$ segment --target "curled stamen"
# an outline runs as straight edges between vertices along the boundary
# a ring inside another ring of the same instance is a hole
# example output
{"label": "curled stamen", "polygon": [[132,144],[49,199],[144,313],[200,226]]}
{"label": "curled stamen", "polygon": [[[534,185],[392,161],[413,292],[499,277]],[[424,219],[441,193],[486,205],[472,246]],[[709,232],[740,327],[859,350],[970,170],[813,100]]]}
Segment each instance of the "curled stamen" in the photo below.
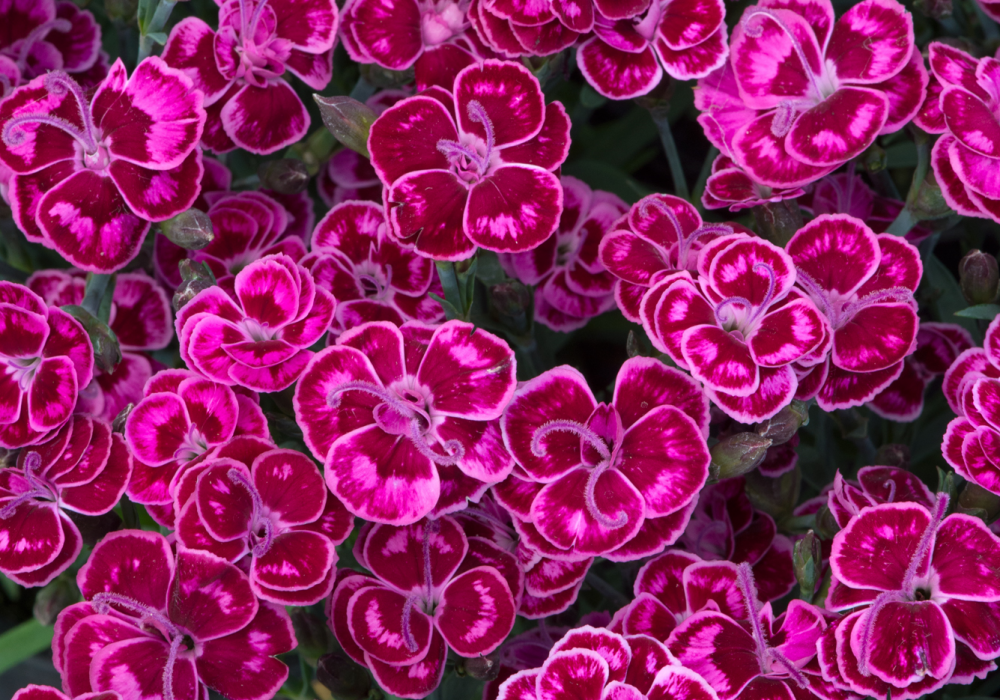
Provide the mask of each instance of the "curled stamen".
{"label": "curled stamen", "polygon": [[425,523],[423,530],[423,537],[422,548],[424,572],[424,578],[427,590],[428,597],[431,595],[434,585],[431,559],[430,554],[430,548],[431,536],[437,534],[440,529],[440,523],[434,519],[428,519]]}
{"label": "curled stamen", "polygon": [[35,498],[42,497],[52,498],[51,492],[36,477],[34,473],[41,465],[41,456],[36,452],[32,451],[26,455],[25,460],[23,477],[28,483],[30,490],[22,493],[6,504],[0,511],[0,520],[6,520],[13,516],[19,507],[24,503]]}
{"label": "curled stamen", "polygon": [[548,452],[541,444],[541,440],[551,432],[569,432],[577,435],[597,452],[603,461],[610,461],[611,454],[604,440],[589,428],[581,423],[569,420],[552,420],[538,427],[533,434],[530,447],[533,454],[537,457],[544,457]]}
{"label": "curled stamen", "polygon": [[744,562],[737,566],[737,585],[743,596],[748,619],[757,649],[758,660],[762,670],[767,671],[769,667],[769,651],[759,619],[758,595],[751,567],[748,563]]}
{"label": "curled stamen", "polygon": [[842,312],[842,317],[845,321],[850,319],[863,309],[875,304],[884,303],[907,303],[915,308],[916,304],[912,290],[906,287],[895,287],[873,292],[847,305]]}
{"label": "curled stamen", "polygon": [[490,161],[493,147],[494,147],[494,128],[485,109],[482,104],[475,100],[470,100],[467,106],[467,112],[470,119],[475,122],[482,124],[486,133],[486,153],[482,160],[483,165],[488,165]]}
{"label": "curled stamen", "polygon": [[654,195],[644,198],[640,203],[639,213],[644,217],[649,218],[651,209],[655,209],[661,212],[671,223],[675,231],[678,241],[681,241],[683,237],[683,230],[677,217],[675,212],[664,202]]}
{"label": "curled stamen", "polygon": [[754,38],[759,38],[763,33],[763,28],[761,20],[765,18],[772,20],[787,36],[805,71],[818,97],[822,96],[811,66],[807,60],[803,49],[798,39],[792,31],[776,13],[772,10],[754,6],[749,9],[742,21],[742,25],[746,34]]}
{"label": "curled stamen", "polygon": [[592,470],[588,477],[585,490],[585,503],[589,514],[602,526],[609,529],[617,529],[627,524],[629,519],[627,513],[621,509],[613,519],[604,514],[596,503],[596,487],[599,479],[610,467],[610,461],[604,461]]}
{"label": "curled stamen", "polygon": [[796,270],[796,279],[807,292],[814,301],[819,303],[823,308],[823,313],[833,325],[837,321],[836,313],[825,290],[802,269],[797,267]]}
{"label": "curled stamen", "polygon": [[862,675],[869,677],[871,673],[868,667],[871,651],[871,645],[876,619],[883,608],[889,603],[904,599],[899,591],[886,591],[878,595],[867,612],[865,619],[865,625],[862,630],[858,660],[858,668]]}
{"label": "curled stamen", "polygon": [[254,546],[252,552],[255,557],[262,557],[268,552],[273,540],[273,526],[269,518],[264,515],[264,507],[261,496],[253,483],[239,470],[235,468],[230,468],[227,473],[229,480],[233,483],[240,486],[248,493],[252,502],[251,525],[251,532],[255,534],[259,530],[263,529],[264,535]]}
{"label": "curled stamen", "polygon": [[412,442],[419,452],[436,464],[443,466],[452,466],[458,463],[464,456],[465,448],[457,439],[448,440],[440,444],[447,454],[443,455],[433,450],[421,431],[421,426],[415,417],[411,419],[410,436]]}
{"label": "curled stamen", "polygon": [[771,132],[776,138],[781,138],[787,135],[793,125],[796,113],[796,106],[791,101],[786,101],[779,104],[776,109],[771,124]]}
{"label": "curled stamen", "polygon": [[357,276],[359,280],[368,282],[370,284],[375,288],[375,292],[376,298],[382,298],[385,292],[385,287],[372,275],[360,273]]}
{"label": "curled stamen", "polygon": [[249,34],[243,39],[253,41],[256,34],[257,26],[262,16],[263,11],[267,4],[267,0],[261,0],[257,6],[251,19],[249,25]]}
{"label": "curled stamen", "polygon": [[411,624],[412,610],[418,599],[415,594],[411,594],[406,600],[403,607],[401,624],[404,643],[410,652],[414,653],[418,650],[419,646],[412,632]]}
{"label": "curled stamen", "polygon": [[145,626],[151,622],[172,638],[179,637],[181,633],[164,612],[121,594],[110,592],[99,592],[91,598],[90,603],[99,614],[108,614],[114,605],[139,615],[139,626]]}
{"label": "curled stamen", "polygon": [[765,309],[769,307],[774,295],[776,284],[776,273],[771,265],[763,262],[758,262],[753,265],[753,270],[763,269],[768,276],[768,289],[763,300],[759,306],[760,309]]}
{"label": "curled stamen", "polygon": [[11,148],[26,142],[28,135],[23,126],[30,123],[43,124],[56,128],[71,136],[83,146],[87,154],[92,155],[99,151],[89,107],[82,89],[71,77],[60,71],[53,71],[47,75],[45,80],[46,90],[55,95],[72,94],[75,100],[80,121],[83,125],[82,129],[60,117],[42,113],[23,114],[7,121],[0,136],[5,144]]}
{"label": "curled stamen", "polygon": [[437,144],[437,149],[450,160],[463,156],[472,161],[481,173],[485,168],[485,163],[482,157],[470,148],[464,146],[458,142],[446,139],[440,139]]}
{"label": "curled stamen", "polygon": [[183,639],[180,635],[172,639],[169,650],[168,656],[163,675],[163,700],[174,700],[174,695],[172,686],[174,669]]}
{"label": "curled stamen", "polygon": [[933,543],[935,534],[947,511],[949,503],[949,495],[943,492],[938,494],[931,521],[924,532],[905,573],[901,590],[908,594],[912,593],[913,581],[922,561],[928,553]]}
{"label": "curled stamen", "polygon": [[897,486],[895,482],[891,478],[884,483],[884,486],[888,488],[889,493],[885,503],[892,503],[894,500],[896,494]]}
{"label": "curled stamen", "polygon": [[[744,297],[730,297],[720,302],[715,306],[714,313],[717,322],[721,325],[727,322],[721,315],[722,310],[733,304],[744,305],[749,312],[753,307],[750,301]],[[735,312],[731,312],[732,316],[729,321],[734,322],[736,319]]]}
{"label": "curled stamen", "polygon": [[351,381],[337,386],[327,395],[327,403],[329,407],[336,408],[340,407],[341,395],[346,391],[360,391],[374,396],[390,406],[405,417],[410,418],[415,414],[412,406],[408,405],[395,396],[393,392],[369,382],[361,381]]}
{"label": "curled stamen", "polygon": [[799,687],[804,689],[808,688],[808,683],[805,677],[793,663],[783,654],[777,648],[770,648],[769,652],[772,658],[782,664],[792,679]]}

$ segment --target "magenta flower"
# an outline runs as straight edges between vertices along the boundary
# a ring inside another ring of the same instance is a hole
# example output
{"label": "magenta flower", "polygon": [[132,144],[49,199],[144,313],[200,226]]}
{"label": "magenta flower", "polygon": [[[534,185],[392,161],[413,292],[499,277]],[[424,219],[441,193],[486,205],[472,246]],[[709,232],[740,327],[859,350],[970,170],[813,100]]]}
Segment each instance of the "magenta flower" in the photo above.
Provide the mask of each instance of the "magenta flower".
{"label": "magenta flower", "polygon": [[720,155],[712,163],[711,174],[707,180],[701,200],[706,209],[716,209],[727,208],[732,212],[761,205],[797,198],[805,192],[802,188],[773,188],[757,182],[728,156]]}
{"label": "magenta flower", "polygon": [[858,471],[856,481],[847,481],[838,470],[832,485],[824,500],[840,528],[846,528],[850,523],[864,508],[881,504],[906,501],[916,503],[932,511],[934,507],[935,498],[928,488],[914,475],[900,468],[881,466],[867,466]]}
{"label": "magenta flower", "polygon": [[196,251],[188,251],[173,243],[164,236],[157,236],[154,243],[154,263],[158,276],[172,288],[178,286],[182,280],[177,265],[186,258],[207,264],[221,287],[232,294],[236,273],[264,256],[284,254],[297,263],[306,253],[305,241],[294,230],[297,218],[272,194],[254,191],[233,193],[218,191],[202,194],[206,201],[206,212],[212,221],[214,238],[206,247]]}
{"label": "magenta flower", "polygon": [[265,257],[252,263],[238,273],[233,282],[235,300],[218,286],[203,290],[179,311],[175,322],[181,346],[181,358],[196,372],[223,384],[241,386],[258,392],[273,392],[283,390],[297,381],[313,354],[308,348],[319,340],[330,325],[337,304],[333,296],[315,285],[311,273],[283,253]]}
{"label": "magenta flower", "polygon": [[[620,309],[628,320],[642,322],[643,302],[649,289],[662,280],[674,278],[674,273],[697,270],[698,251],[716,237],[732,234],[736,230],[750,232],[738,225],[705,223],[695,207],[683,199],[670,195],[659,194],[647,196],[631,207],[626,218],[621,220],[601,241],[599,252],[601,261],[609,272],[618,278],[615,287],[615,297]],[[650,313],[655,306],[654,301],[646,306]]]}
{"label": "magenta flower", "polygon": [[310,254],[300,263],[310,272],[319,287],[330,292],[338,302],[332,329],[336,334],[370,321],[386,321],[399,325],[411,320],[432,323],[444,321],[444,314],[440,303],[428,296],[429,291],[443,296],[433,262],[419,255],[407,245],[402,244],[388,234],[388,226],[381,204],[357,201],[337,205],[321,220],[313,234]]}
{"label": "magenta flower", "polygon": [[793,544],[786,536],[778,534],[776,524],[770,515],[754,508],[746,493],[744,478],[739,477],[720,481],[703,489],[688,526],[676,544],[706,560],[727,560],[736,564],[749,563],[756,580],[761,582],[758,591],[761,601],[766,602],[779,599],[791,591],[796,582],[792,559]]}
{"label": "magenta flower", "polygon": [[670,635],[666,646],[682,665],[698,673],[707,680],[716,691],[720,700],[750,700],[762,697],[774,697],[810,699],[838,697],[831,686],[822,676],[815,660],[817,642],[828,625],[822,610],[799,600],[791,600],[785,613],[775,617],[769,603],[759,606],[750,566],[745,563],[738,566],[736,588],[745,605],[745,612],[738,619],[719,611],[703,610],[681,622]]}
{"label": "magenta flower", "polygon": [[28,587],[45,585],[69,567],[80,553],[83,540],[77,527],[64,511],[96,516],[106,513],[116,506],[126,488],[132,469],[124,441],[120,435],[112,435],[109,424],[76,415],[45,444],[24,449],[18,455],[16,467],[0,469],[0,571],[15,582]]}
{"label": "magenta flower", "polygon": [[[990,563],[1000,556],[1000,541],[979,519],[959,513],[946,517],[948,495],[939,494],[931,510],[917,503],[888,503],[865,508],[834,539],[830,560],[834,581],[826,606],[833,610],[844,610],[867,604],[862,611],[852,613],[837,629],[838,666],[847,685],[861,693],[879,698],[909,696],[899,692],[919,683],[920,695],[949,680],[956,668],[958,646],[967,645],[975,657],[986,663],[1000,654],[1000,647],[995,632],[1000,613],[1000,575]],[[852,657],[841,653],[842,643],[851,647]]]}
{"label": "magenta flower", "polygon": [[698,257],[698,282],[685,274],[666,278],[646,296],[647,309],[656,298],[654,312],[644,315],[644,328],[679,366],[689,368],[693,377],[704,383],[707,395],[727,414],[740,423],[753,423],[773,416],[792,400],[799,385],[792,365],[819,349],[827,337],[826,322],[811,300],[794,288],[796,273],[792,258],[783,250],[761,239],[738,234],[715,239],[704,247]]}
{"label": "magenta flower", "polygon": [[928,78],[918,51],[914,47],[912,18],[896,0],[869,0],[856,4],[835,23],[832,4],[827,0],[794,6],[775,0],[748,7],[733,32],[730,61],[742,104],[717,104],[712,115],[734,137],[730,140],[734,161],[757,182],[772,187],[798,187],[818,178],[864,151],[879,134],[894,132],[910,121],[923,102]]}
{"label": "magenta flower", "polygon": [[206,119],[201,96],[188,78],[155,57],[142,61],[130,78],[119,59],[90,100],[71,76],[58,70],[32,80],[0,104],[0,160],[14,172],[9,192],[14,219],[27,238],[54,249],[79,269],[103,273],[116,271],[136,256],[151,221],[163,221],[189,208],[196,198],[203,167],[198,143]]}
{"label": "magenta flower", "polygon": [[500,262],[509,276],[534,287],[535,319],[554,330],[566,332],[583,327],[589,319],[613,308],[615,304],[613,291],[616,280],[605,268],[599,257],[599,244],[628,207],[619,197],[608,192],[592,191],[583,181],[565,175],[561,180],[564,193],[564,206],[558,230],[537,248],[523,253],[500,254]]}
{"label": "magenta flower", "polygon": [[68,607],[59,614],[53,645],[53,661],[62,678],[64,691],[71,696],[94,692],[118,691],[125,698],[164,698],[176,700],[199,700],[211,689],[233,700],[266,700],[275,694],[288,676],[288,668],[274,657],[292,650],[296,644],[291,621],[283,608],[256,600],[246,575],[233,565],[207,552],[179,551],[175,557],[165,537],[158,533],[130,530],[109,534],[98,544],[76,578],[85,602]]}
{"label": "magenta flower", "polygon": [[251,587],[259,598],[281,605],[311,606],[332,592],[337,555],[334,547],[345,540],[353,528],[353,518],[325,487],[321,473],[308,457],[292,450],[274,448],[262,441],[246,439],[237,457],[216,457],[207,459],[184,477],[175,499],[177,514],[177,540],[183,548],[207,551],[237,564],[247,556]]}
{"label": "magenta flower", "polygon": [[897,379],[869,402],[868,407],[882,417],[899,422],[914,421],[923,411],[925,391],[933,379],[944,374],[961,353],[974,346],[969,332],[957,324],[921,322],[916,339],[916,351],[904,360],[903,370]]}
{"label": "magenta flower", "polygon": [[346,201],[358,200],[382,203],[382,185],[369,160],[351,149],[345,148],[337,151],[320,171],[317,178],[317,191],[324,203],[331,208]]}
{"label": "magenta flower", "polygon": [[465,508],[467,497],[477,501],[487,486],[508,476],[514,463],[502,443],[498,418],[515,390],[515,358],[509,347],[498,337],[460,321],[450,321],[435,328],[411,322],[398,327],[386,322],[367,323],[341,334],[335,345],[316,354],[300,379],[294,395],[295,415],[310,451],[324,463],[327,485],[352,513],[369,521],[402,525],[418,521],[429,513],[440,514]]}
{"label": "magenta flower", "polygon": [[441,683],[449,650],[466,659],[489,653],[499,646],[513,627],[516,611],[513,595],[503,575],[493,566],[478,566],[462,571],[461,566],[471,545],[459,525],[448,516],[437,520],[426,520],[403,527],[377,524],[369,530],[361,548],[360,561],[374,576],[348,572],[340,579],[328,604],[328,619],[335,636],[350,657],[369,668],[382,688],[401,698],[424,698]]}
{"label": "magenta flower", "polygon": [[0,20],[7,29],[0,43],[0,82],[4,86],[0,94],[5,97],[20,84],[44,75],[50,71],[64,71],[78,79],[93,68],[100,61],[101,31],[92,13],[78,8],[73,3],[53,0],[13,0],[0,11]]}
{"label": "magenta flower", "polygon": [[570,121],[560,102],[546,105],[537,79],[520,64],[491,60],[464,68],[457,76],[450,94],[438,88],[400,102],[384,112],[372,126],[368,142],[372,164],[386,189],[384,196],[394,237],[412,244],[419,254],[438,260],[460,260],[471,256],[477,245],[498,252],[523,252],[539,246],[557,229],[563,205],[563,191],[554,172],[568,156]]}
{"label": "magenta flower", "polygon": [[69,697],[55,688],[48,686],[43,686],[30,684],[15,693],[12,700],[122,700],[121,695],[115,691],[110,691],[102,693],[87,693],[79,695],[74,698]]}
{"label": "magenta flower", "polygon": [[798,274],[797,281],[821,310],[830,328],[822,346],[800,362],[799,399],[816,398],[821,408],[828,411],[856,406],[871,400],[901,375],[904,358],[915,351],[918,321],[914,296],[922,275],[922,265],[918,251],[899,237],[888,234],[875,234],[862,222],[848,215],[820,215],[795,234],[785,249],[793,260]]}
{"label": "magenta flower", "polygon": [[172,506],[180,478],[192,467],[227,445],[237,436],[252,436],[271,443],[267,422],[254,395],[249,392],[237,393],[229,387],[203,378],[188,370],[164,370],[153,376],[146,384],[143,397],[130,414],[125,425],[125,438],[133,458],[134,472],[127,492],[131,500],[144,504],[157,521],[169,527],[173,526],[174,514]]}
{"label": "magenta flower", "polygon": [[80,389],[88,385],[93,377],[94,354],[90,339],[79,323],[60,308],[47,306],[39,296],[25,287],[0,280],[0,426],[0,447],[17,448],[39,443],[68,420],[74,409]]}
{"label": "magenta flower", "polygon": [[332,56],[338,24],[338,8],[332,0],[218,0],[219,10],[218,32],[196,17],[185,18],[174,26],[163,52],[163,61],[187,74],[204,95],[208,116],[203,141],[206,148],[221,154],[238,147],[256,154],[269,154],[299,141],[307,134],[310,120],[304,105],[283,76],[287,70],[315,90],[324,90],[332,75]]}
{"label": "magenta flower", "polygon": [[553,645],[548,657],[540,668],[521,671],[513,675],[500,686],[498,700],[597,700],[615,698],[634,700],[717,700],[718,696],[706,680],[693,671],[677,665],[665,647],[654,639],[644,636],[624,636],[606,629],[592,627],[588,625],[571,630]]}
{"label": "magenta flower", "polygon": [[619,371],[611,404],[597,403],[581,373],[567,366],[557,367],[521,385],[506,409],[501,424],[505,443],[527,479],[536,484],[525,519],[518,527],[523,537],[530,530],[534,531],[527,543],[547,556],[574,561],[600,555],[630,560],[658,552],[677,539],[688,521],[696,495],[707,479],[709,459],[705,439],[708,418],[707,399],[689,377],[650,358],[631,358]]}

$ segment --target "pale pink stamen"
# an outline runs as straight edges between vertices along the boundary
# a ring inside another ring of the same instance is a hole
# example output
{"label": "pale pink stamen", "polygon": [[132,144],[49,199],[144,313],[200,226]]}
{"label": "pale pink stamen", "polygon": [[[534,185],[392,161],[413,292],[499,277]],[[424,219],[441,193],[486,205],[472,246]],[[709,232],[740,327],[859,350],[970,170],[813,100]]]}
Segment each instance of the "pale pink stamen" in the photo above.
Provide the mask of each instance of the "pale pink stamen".
{"label": "pale pink stamen", "polygon": [[88,155],[96,155],[99,149],[99,144],[88,103],[81,87],[63,71],[53,71],[45,77],[46,90],[55,95],[72,94],[76,103],[80,120],[83,125],[82,129],[59,117],[43,113],[25,114],[12,118],[5,123],[0,137],[8,147],[15,147],[25,142],[28,135],[23,126],[30,123],[49,125],[66,133],[79,142]]}
{"label": "pale pink stamen", "polygon": [[25,459],[23,476],[28,483],[29,489],[16,497],[5,505],[0,511],[0,520],[5,520],[13,516],[19,506],[28,501],[38,498],[49,500],[56,500],[52,490],[36,477],[35,472],[41,465],[41,456],[36,452],[30,452]]}
{"label": "pale pink stamen", "polygon": [[774,648],[769,647],[759,617],[758,594],[750,564],[745,561],[738,566],[737,577],[737,584],[743,596],[761,670],[766,674],[771,673],[772,660],[780,663],[798,686],[802,688],[808,687],[808,683],[803,675],[786,656]]}
{"label": "pale pink stamen", "polygon": [[701,226],[685,237],[683,230],[675,212],[661,200],[655,197],[643,199],[640,205],[640,214],[644,217],[650,217],[650,209],[654,208],[663,213],[670,222],[675,231],[678,242],[678,254],[677,269],[688,269],[688,256],[692,245],[699,238],[707,234],[714,233],[720,235],[730,235],[734,233],[732,227],[726,224],[709,224]]}
{"label": "pale pink stamen", "polygon": [[760,304],[755,306],[745,297],[735,296],[722,300],[715,308],[715,318],[720,325],[737,321],[734,312],[728,321],[721,316],[722,309],[734,304],[744,306],[751,315],[740,325],[744,336],[747,335],[752,325],[762,314],[768,310],[774,295],[776,284],[776,274],[772,266],[762,262],[758,262],[753,265],[752,270],[763,269],[768,276],[769,286],[764,298]]}
{"label": "pale pink stamen", "polygon": [[464,179],[471,179],[475,181],[486,175],[490,167],[494,145],[494,129],[491,121],[483,105],[475,100],[470,100],[467,106],[467,114],[472,121],[483,125],[486,134],[485,153],[481,155],[474,149],[450,139],[440,139],[437,144],[437,149],[448,158],[457,174]]}
{"label": "pale pink stamen", "polygon": [[267,517],[261,496],[255,486],[242,472],[235,468],[231,468],[227,473],[229,480],[243,488],[250,496],[252,504],[249,535],[252,545],[252,552],[254,557],[263,557],[269,550],[273,542],[274,534],[274,527],[269,517]]}

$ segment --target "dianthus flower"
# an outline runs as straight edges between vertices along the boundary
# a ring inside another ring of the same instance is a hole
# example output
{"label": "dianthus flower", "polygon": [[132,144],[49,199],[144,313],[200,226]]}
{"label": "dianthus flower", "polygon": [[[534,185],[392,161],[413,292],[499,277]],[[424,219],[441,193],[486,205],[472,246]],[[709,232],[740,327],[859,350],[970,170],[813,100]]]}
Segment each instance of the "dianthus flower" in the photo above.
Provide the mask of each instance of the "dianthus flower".
{"label": "dianthus flower", "polygon": [[516,609],[513,595],[503,575],[493,566],[474,566],[463,571],[462,566],[471,545],[459,525],[450,516],[399,527],[377,523],[367,532],[359,560],[374,576],[348,571],[340,578],[328,605],[328,621],[338,641],[350,657],[369,668],[382,688],[401,698],[424,698],[441,683],[449,649],[466,658],[488,654],[501,644],[514,625]]}
{"label": "dianthus flower", "polygon": [[879,134],[894,132],[909,122],[923,103],[928,77],[918,50],[914,46],[912,18],[896,0],[866,0],[853,6],[836,22],[830,0],[790,5],[780,0],[767,0],[746,9],[733,31],[730,60],[742,104],[716,104],[712,115],[728,130],[736,127],[731,143],[733,160],[757,182],[772,187],[797,187],[813,181],[866,150]]}
{"label": "dianthus flower", "polygon": [[875,234],[860,220],[839,214],[819,216],[796,233],[786,247],[798,273],[797,284],[806,292],[823,314],[827,326],[823,344],[799,362],[799,388],[797,398],[805,400],[815,396],[820,407],[828,411],[856,406],[869,401],[898,378],[903,370],[903,360],[915,351],[918,325],[914,295],[923,274],[919,251],[899,237],[888,234]]}
{"label": "dianthus flower", "polygon": [[94,516],[106,513],[115,507],[124,492],[132,471],[129,455],[122,437],[112,433],[108,423],[76,415],[60,429],[49,442],[22,450],[18,455],[16,467],[0,469],[0,570],[10,579],[24,586],[43,586],[72,565],[81,550],[83,538],[66,511]]}
{"label": "dianthus flower", "polygon": [[329,292],[316,286],[309,272],[283,253],[260,258],[235,275],[233,297],[216,286],[203,290],[178,312],[176,322],[181,358],[196,372],[224,384],[241,386],[255,391],[273,392],[285,389],[297,381],[313,354],[308,348],[319,340],[327,330],[335,312],[336,301]]}
{"label": "dianthus flower", "polygon": [[561,178],[564,194],[564,206],[558,230],[537,248],[524,253],[501,254],[500,262],[509,275],[526,284],[535,286],[535,319],[556,331],[566,332],[580,328],[591,318],[609,310],[616,305],[613,292],[616,280],[605,268],[599,256],[599,244],[628,207],[618,196],[602,191],[595,191],[576,178],[565,176]]}
{"label": "dianthus flower", "polygon": [[337,151],[321,169],[317,178],[317,192],[325,204],[331,208],[346,201],[367,201],[382,203],[382,185],[369,160],[351,149],[345,148]]}
{"label": "dianthus flower", "polygon": [[994,565],[1000,555],[1000,540],[977,518],[958,513],[945,517],[950,499],[942,492],[931,508],[912,502],[886,503],[865,508],[834,538],[830,561],[834,579],[826,607],[838,611],[867,606],[849,615],[838,625],[835,635],[840,686],[878,699],[915,697],[930,692],[949,680],[956,671],[961,646],[967,646],[982,667],[1000,654],[995,628],[1000,620],[1000,577]]}
{"label": "dianthus flower", "polygon": [[677,539],[687,524],[697,493],[707,480],[709,459],[705,439],[708,415],[706,398],[695,382],[682,373],[650,358],[631,358],[619,370],[611,403],[597,403],[581,373],[567,366],[554,368],[520,386],[505,411],[501,423],[505,442],[529,484],[530,507],[518,529],[523,536],[532,531],[527,543],[546,556],[573,561],[599,555],[633,559],[658,552]]}
{"label": "dianthus flower", "polygon": [[864,508],[885,503],[904,502],[914,502],[932,511],[936,501],[934,496],[930,491],[915,475],[900,468],[883,466],[866,466],[858,471],[856,481],[848,481],[838,470],[833,483],[824,499],[832,515],[840,528],[846,528],[850,523]]}
{"label": "dianthus flower", "polygon": [[283,605],[303,606],[317,603],[332,592],[337,555],[334,547],[345,540],[353,528],[353,518],[325,487],[322,475],[312,461],[300,452],[276,448],[263,441],[251,438],[238,438],[221,451],[226,457],[216,454],[185,474],[174,498],[177,514],[177,540],[184,548],[208,551],[239,565],[244,558],[253,590],[259,598]]}
{"label": "dianthus flower", "polygon": [[201,93],[194,89],[191,80],[154,56],[141,62],[130,78],[119,59],[89,100],[81,86],[62,70],[48,73],[19,88],[0,105],[0,160],[13,171],[9,195],[14,219],[28,239],[54,249],[75,266],[88,271],[105,273],[116,271],[136,256],[151,221],[163,221],[189,208],[196,198],[203,168],[198,144],[206,118]]}
{"label": "dianthus flower", "polygon": [[283,76],[287,70],[315,90],[324,90],[332,75],[332,56],[340,13],[333,0],[217,0],[219,11],[218,32],[196,16],[185,18],[173,27],[163,52],[166,63],[185,72],[204,95],[208,118],[202,143],[218,154],[238,147],[256,154],[269,154],[300,140],[307,134],[310,120],[304,105]]}
{"label": "dianthus flower", "polygon": [[569,153],[569,119],[560,102],[546,104],[537,79],[521,64],[489,60],[463,69],[455,78],[451,94],[438,87],[402,101],[385,111],[371,127],[368,143],[372,164],[386,189],[383,196],[394,236],[413,245],[419,254],[438,260],[461,260],[470,257],[477,245],[496,252],[522,252],[539,246],[557,229],[563,204],[562,186],[554,173]]}
{"label": "dianthus flower", "polygon": [[706,394],[728,415],[741,423],[753,423],[775,415],[794,398],[798,383],[792,364],[814,352],[827,338],[826,322],[811,300],[794,288],[797,273],[789,253],[761,239],[738,234],[717,238],[706,245],[699,254],[697,283],[687,274],[665,279],[647,295],[647,308],[655,297],[655,309],[643,317],[645,330],[670,357],[705,385]]}
{"label": "dianthus flower", "polygon": [[165,537],[158,533],[129,530],[109,534],[97,545],[76,578],[85,601],[64,609],[56,620],[52,659],[68,695],[117,690],[124,698],[161,697],[165,700],[199,700],[213,690],[233,700],[266,700],[274,695],[288,677],[288,668],[274,657],[292,650],[296,643],[291,621],[283,608],[256,600],[247,576],[235,566],[207,552],[181,551],[175,555]]}
{"label": "dianthus flower", "polygon": [[370,521],[397,524],[413,523],[431,513],[438,514],[465,508],[467,497],[477,501],[488,485],[509,475],[513,462],[503,445],[498,419],[516,387],[514,354],[502,339],[461,321],[450,321],[436,328],[413,322],[398,327],[386,322],[370,322],[341,334],[336,344],[313,357],[296,387],[294,398],[295,415],[307,446],[325,466],[326,483],[351,512]]}
{"label": "dianthus flower", "polygon": [[79,391],[90,383],[93,376],[94,352],[90,339],[80,324],[68,314],[57,307],[49,306],[36,294],[26,287],[0,280],[0,410],[0,447],[18,448],[44,441],[49,434],[68,420],[76,405]]}
{"label": "dianthus flower", "polygon": [[650,312],[656,303],[643,305],[648,290],[663,280],[672,279],[677,272],[696,271],[699,251],[710,241],[720,236],[729,235],[736,229],[746,231],[737,225],[705,223],[694,206],[681,198],[664,194],[648,195],[631,207],[626,217],[620,220],[601,241],[599,251],[601,261],[609,272],[616,277],[615,298],[621,311],[629,321],[641,322],[644,307]]}
{"label": "dianthus flower", "polygon": [[445,320],[441,304],[429,296],[430,291],[443,295],[433,262],[417,254],[412,248],[389,235],[387,222],[381,204],[353,201],[334,206],[319,223],[312,236],[311,251],[300,263],[309,270],[318,287],[329,291],[338,302],[332,329],[336,334],[370,321],[386,321],[399,325],[411,320],[433,323]]}
{"label": "dianthus flower", "polygon": [[617,633],[588,625],[571,630],[555,643],[541,668],[519,671],[501,685],[498,700],[596,700],[615,698],[619,700],[716,700],[717,696],[706,680],[691,670],[678,666],[662,643],[645,636],[623,636]]}

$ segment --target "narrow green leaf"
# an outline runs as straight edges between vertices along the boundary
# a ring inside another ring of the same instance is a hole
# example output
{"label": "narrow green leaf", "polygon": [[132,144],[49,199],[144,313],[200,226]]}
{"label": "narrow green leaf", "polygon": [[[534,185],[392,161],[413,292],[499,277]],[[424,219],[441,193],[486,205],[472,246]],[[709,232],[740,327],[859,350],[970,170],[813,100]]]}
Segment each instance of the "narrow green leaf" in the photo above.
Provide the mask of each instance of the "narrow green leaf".
{"label": "narrow green leaf", "polygon": [[982,304],[973,306],[955,312],[955,316],[966,318],[992,320],[998,315],[1000,315],[1000,305],[994,304]]}
{"label": "narrow green leaf", "polygon": [[0,635],[0,673],[2,673],[50,646],[53,635],[53,627],[43,626],[34,619],[30,619]]}

